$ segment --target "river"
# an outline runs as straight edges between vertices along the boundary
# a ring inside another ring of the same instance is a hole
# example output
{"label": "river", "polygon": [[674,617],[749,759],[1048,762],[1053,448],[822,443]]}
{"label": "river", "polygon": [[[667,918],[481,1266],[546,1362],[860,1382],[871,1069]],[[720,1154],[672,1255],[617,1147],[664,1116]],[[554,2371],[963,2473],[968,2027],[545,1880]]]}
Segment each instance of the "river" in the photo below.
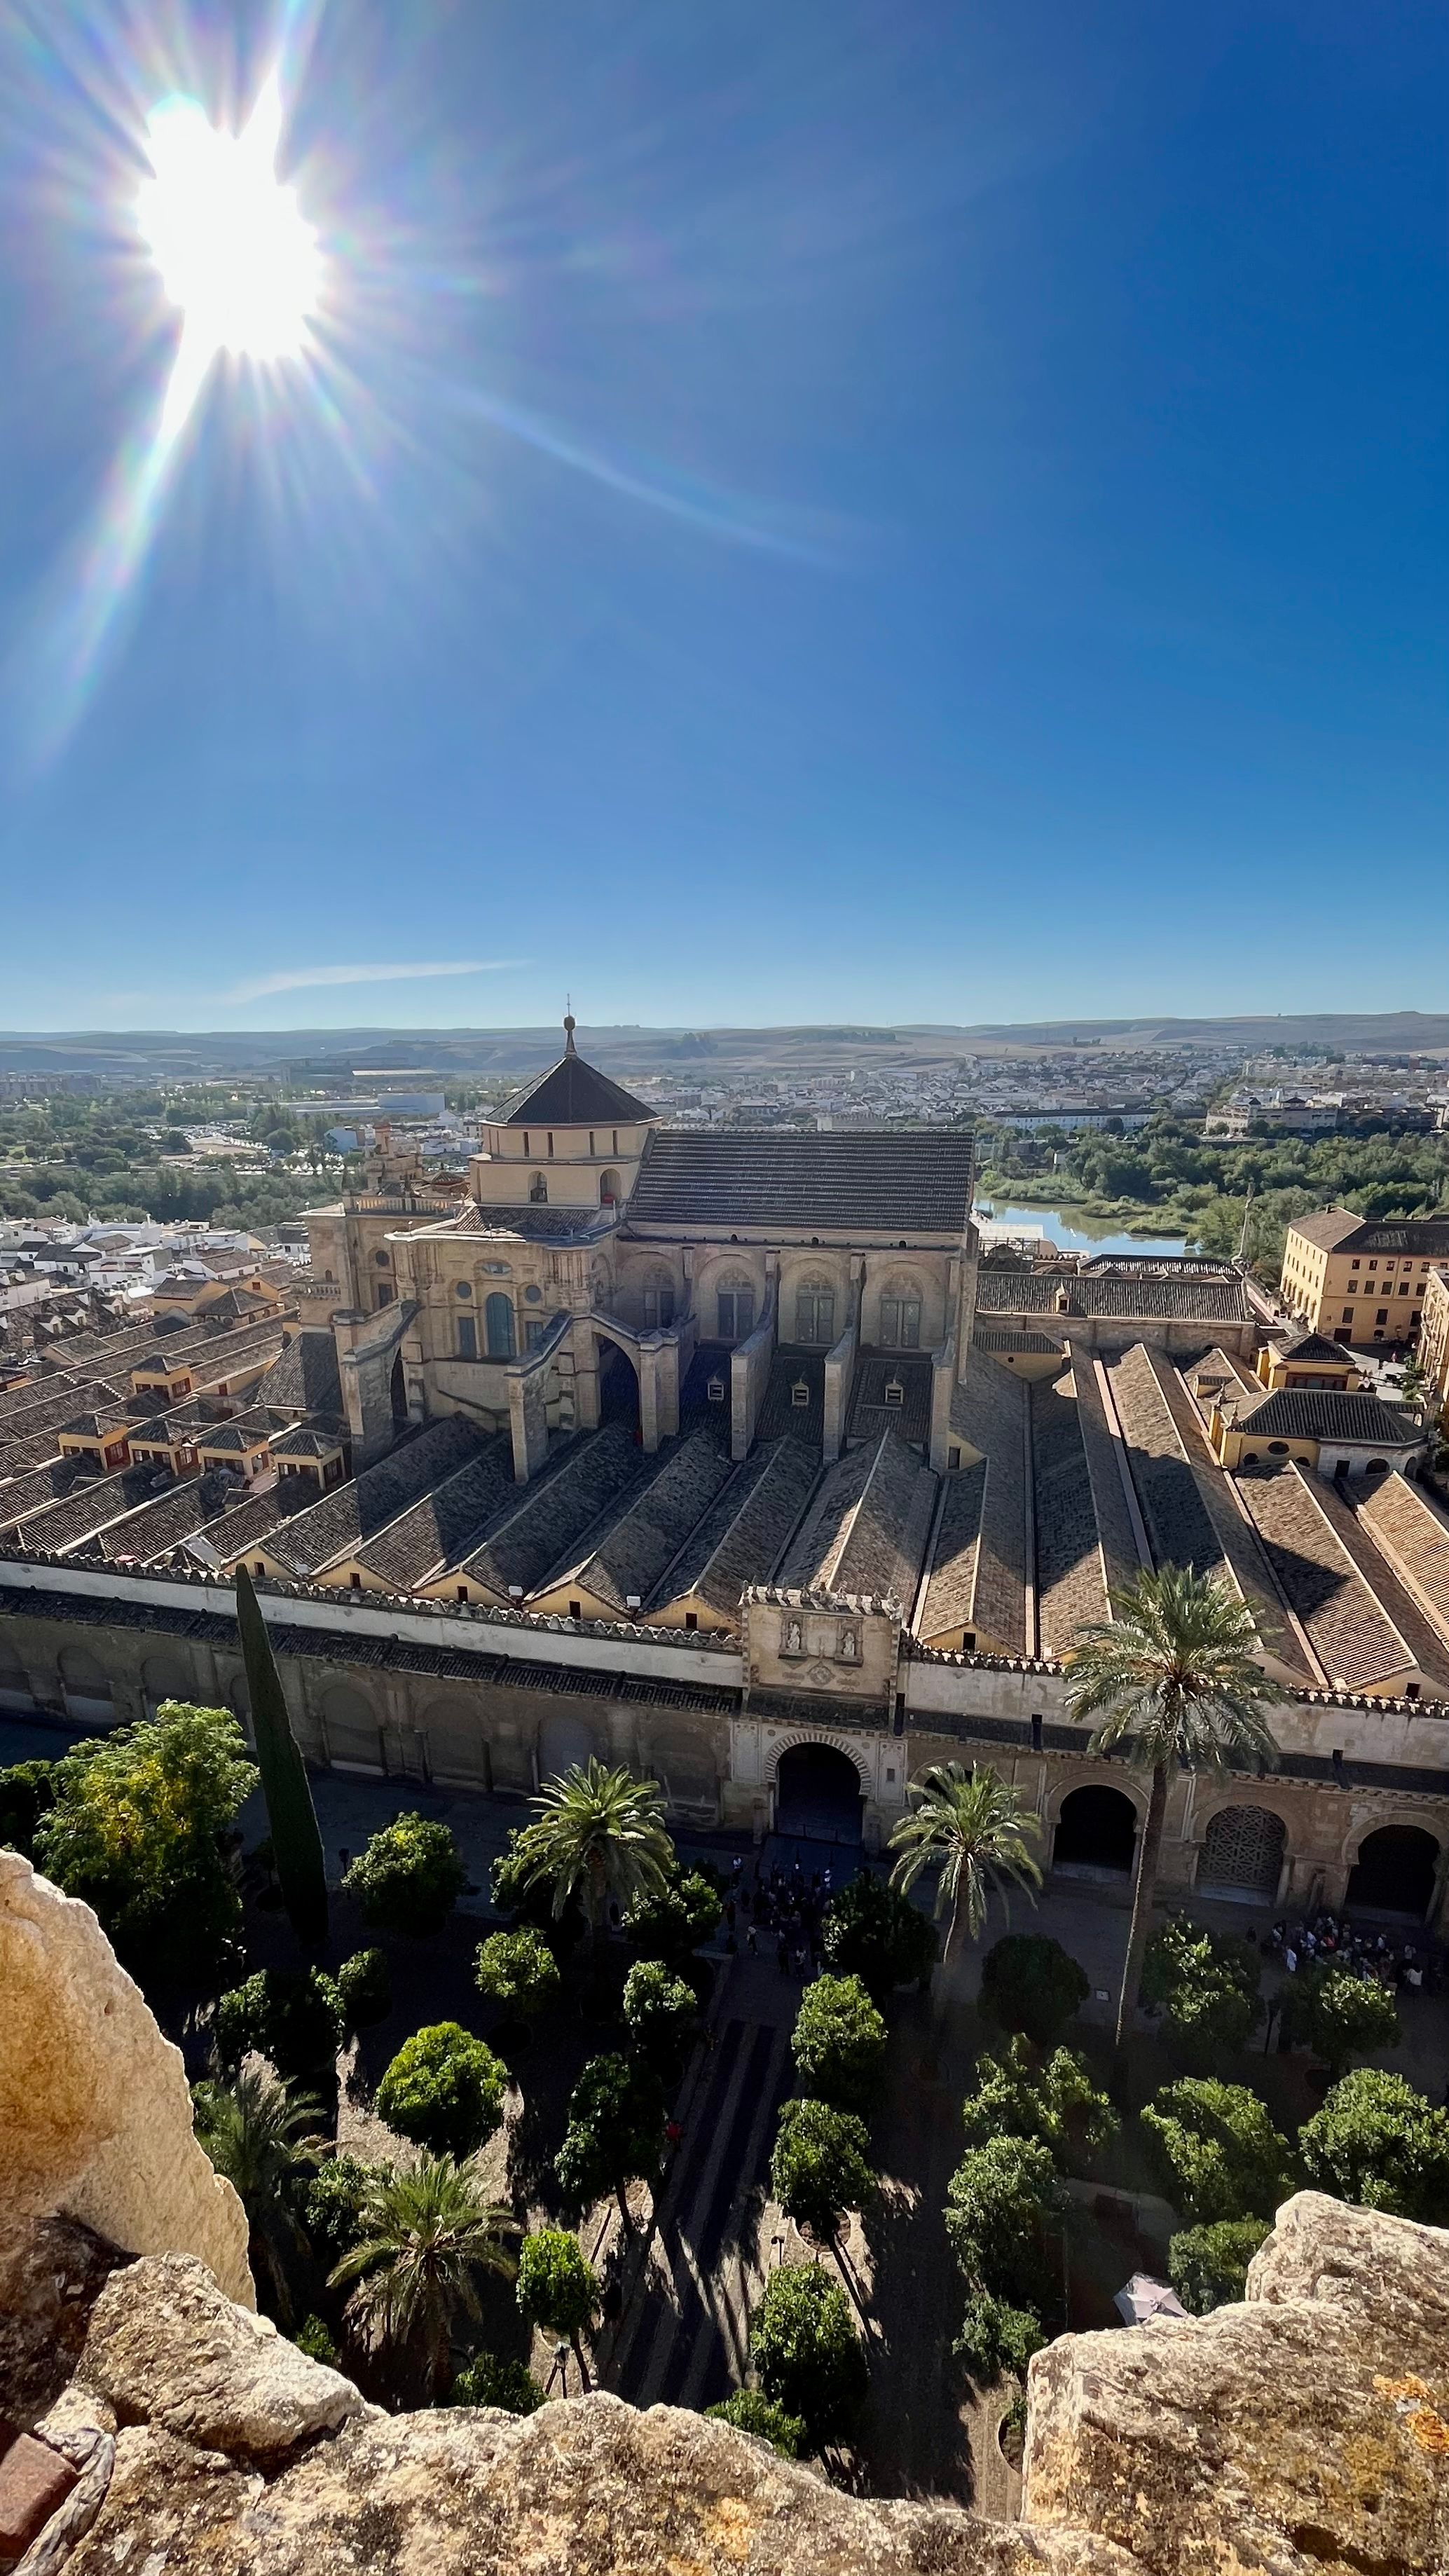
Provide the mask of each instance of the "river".
{"label": "river", "polygon": [[1176,1256],[1186,1252],[1186,1239],[1180,1236],[1151,1236],[1126,1233],[1113,1226],[1111,1221],[1094,1220],[1077,1207],[1063,1208],[1046,1205],[1014,1206],[983,1201],[978,1204],[976,1214],[1000,1226],[1042,1227],[1047,1238],[1066,1252]]}

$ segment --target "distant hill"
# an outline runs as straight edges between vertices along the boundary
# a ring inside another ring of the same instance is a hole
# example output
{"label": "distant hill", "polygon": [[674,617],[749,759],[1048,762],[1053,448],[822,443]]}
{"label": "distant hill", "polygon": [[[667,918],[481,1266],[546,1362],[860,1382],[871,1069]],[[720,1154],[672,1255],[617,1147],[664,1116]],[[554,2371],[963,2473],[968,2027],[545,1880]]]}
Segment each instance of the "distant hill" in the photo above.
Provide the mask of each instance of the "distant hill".
{"label": "distant hill", "polygon": [[[854,1064],[867,1047],[875,1064],[940,1062],[974,1053],[1041,1052],[1073,1044],[1083,1047],[1239,1045],[1249,1050],[1278,1045],[1449,1054],[1449,1015],[1408,1011],[1362,1015],[1335,1013],[1209,1018],[1144,1017],[977,1024],[811,1025],[699,1028],[580,1024],[576,1042],[589,1058],[616,1075],[705,1071],[714,1076]],[[516,1028],[309,1029],[257,1032],[0,1032],[0,1072],[178,1079],[209,1074],[276,1074],[292,1081],[332,1084],[364,1071],[370,1081],[432,1073],[445,1077],[526,1075],[552,1062],[561,1049],[561,1031],[555,1026]]]}

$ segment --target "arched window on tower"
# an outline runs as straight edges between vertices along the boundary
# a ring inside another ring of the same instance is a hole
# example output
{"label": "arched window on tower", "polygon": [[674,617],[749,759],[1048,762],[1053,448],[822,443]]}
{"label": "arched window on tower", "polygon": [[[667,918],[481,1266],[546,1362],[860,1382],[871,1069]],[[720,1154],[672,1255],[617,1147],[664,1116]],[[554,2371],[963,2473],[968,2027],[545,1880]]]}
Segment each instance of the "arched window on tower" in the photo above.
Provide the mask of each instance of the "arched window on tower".
{"label": "arched window on tower", "polygon": [[511,1298],[503,1292],[494,1292],[488,1296],[485,1306],[485,1325],[488,1357],[493,1358],[510,1358],[515,1355],[516,1343],[514,1311]]}
{"label": "arched window on tower", "polygon": [[616,1169],[606,1168],[600,1178],[600,1206],[611,1207],[616,1205],[622,1194],[620,1174]]}
{"label": "arched window on tower", "polygon": [[545,1175],[540,1171],[534,1171],[530,1177],[529,1190],[529,1201],[534,1204],[546,1204],[548,1200],[548,1187]]}

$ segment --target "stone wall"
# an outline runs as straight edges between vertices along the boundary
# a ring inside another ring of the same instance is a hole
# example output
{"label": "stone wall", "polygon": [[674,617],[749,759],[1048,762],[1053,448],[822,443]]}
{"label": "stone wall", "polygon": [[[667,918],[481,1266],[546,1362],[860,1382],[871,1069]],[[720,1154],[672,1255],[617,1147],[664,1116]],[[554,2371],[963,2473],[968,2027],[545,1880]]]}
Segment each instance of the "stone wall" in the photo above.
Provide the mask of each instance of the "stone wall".
{"label": "stone wall", "polygon": [[130,2254],[180,2249],[203,2258],[231,2298],[254,2305],[244,2214],[231,2185],[217,2177],[193,2133],[190,2097],[180,2051],[164,2039],[139,1989],[120,1966],[91,1908],[65,1896],[17,1854],[0,1849],[0,2274],[34,2220],[63,2210]]}
{"label": "stone wall", "polygon": [[1023,2520],[996,2524],[952,2506],[849,2495],[748,2437],[677,2408],[636,2411],[607,2394],[551,2403],[527,2420],[470,2408],[391,2417],[220,2295],[201,2263],[177,2256],[139,2261],[89,2289],[89,2327],[68,2381],[23,2412],[0,2377],[0,2405],[86,2470],[49,2532],[72,2576],[111,2576],[118,2567],[184,2576],[380,2576],[425,2568],[435,2576],[821,2576],[1429,2576],[1449,2546],[1449,2235],[1305,2194],[1288,2203],[1249,2276],[1247,2301],[1206,2319],[1062,2338],[1031,2363]]}

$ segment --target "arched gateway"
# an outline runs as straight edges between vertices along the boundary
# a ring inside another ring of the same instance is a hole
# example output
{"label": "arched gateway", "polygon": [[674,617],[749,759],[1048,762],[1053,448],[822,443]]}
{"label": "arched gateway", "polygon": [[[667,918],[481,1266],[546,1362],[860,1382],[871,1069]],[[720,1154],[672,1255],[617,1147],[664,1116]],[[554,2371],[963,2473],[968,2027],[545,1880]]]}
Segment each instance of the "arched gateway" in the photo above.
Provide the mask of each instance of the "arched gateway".
{"label": "arched gateway", "polygon": [[858,1845],[862,1838],[862,1786],[857,1765],[839,1749],[817,1741],[792,1746],[780,1755],[777,1771],[775,1830],[785,1836]]}

